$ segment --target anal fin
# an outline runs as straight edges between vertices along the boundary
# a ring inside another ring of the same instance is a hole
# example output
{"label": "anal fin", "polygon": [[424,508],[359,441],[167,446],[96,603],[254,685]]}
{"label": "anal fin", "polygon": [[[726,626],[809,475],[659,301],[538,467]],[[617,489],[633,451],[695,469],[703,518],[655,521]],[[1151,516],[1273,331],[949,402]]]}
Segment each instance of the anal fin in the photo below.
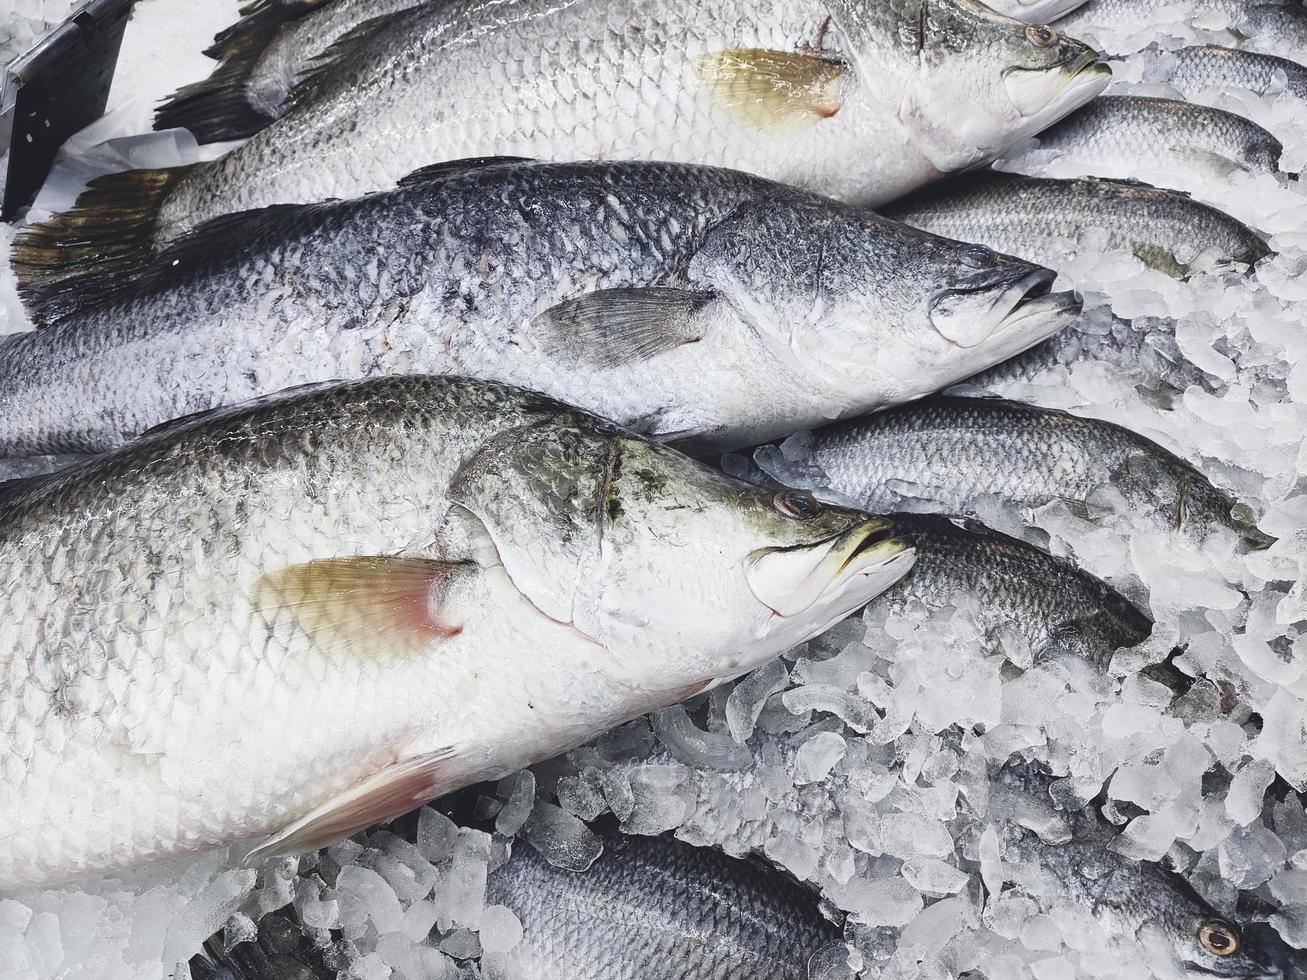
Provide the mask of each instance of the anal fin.
{"label": "anal fin", "polygon": [[280,855],[326,847],[366,828],[398,817],[458,787],[444,773],[455,754],[453,748],[442,748],[386,766],[349,789],[318,806],[302,817],[263,841],[245,856],[246,863]]}

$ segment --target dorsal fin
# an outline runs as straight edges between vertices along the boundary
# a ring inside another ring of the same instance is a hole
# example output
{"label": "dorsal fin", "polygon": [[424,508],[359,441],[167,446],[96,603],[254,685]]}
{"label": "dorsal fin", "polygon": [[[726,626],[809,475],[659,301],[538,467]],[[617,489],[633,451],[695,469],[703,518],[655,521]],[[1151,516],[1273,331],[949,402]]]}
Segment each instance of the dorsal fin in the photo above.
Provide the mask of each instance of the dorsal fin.
{"label": "dorsal fin", "polygon": [[215,35],[213,44],[203,52],[208,58],[221,59],[226,49],[233,43],[247,35],[265,36],[275,31],[280,25],[299,18],[321,7],[328,0],[253,0],[239,7],[240,18],[236,22]]}
{"label": "dorsal fin", "polygon": [[420,2],[417,6],[374,17],[361,23],[334,41],[325,51],[314,57],[312,65],[305,71],[286,97],[286,111],[310,101],[324,80],[339,65],[350,58],[355,52],[364,47],[378,34],[406,18],[416,15],[424,16],[428,12]]}
{"label": "dorsal fin", "polygon": [[154,239],[159,211],[164,199],[184,176],[199,165],[166,169],[126,171],[104,175],[92,180],[71,209],[20,231],[12,245],[12,264],[19,283],[19,291],[34,320],[46,326],[84,307],[99,305],[99,293],[112,291],[124,277],[132,278],[154,258]]}
{"label": "dorsal fin", "polygon": [[486,156],[440,162],[419,168],[397,180],[397,186],[404,187],[425,184],[446,179],[470,172],[496,166],[515,164],[529,164],[538,162],[532,158],[509,156]]}
{"label": "dorsal fin", "polygon": [[202,423],[213,422],[226,417],[242,415],[251,409],[293,399],[316,390],[332,388],[342,384],[340,380],[310,382],[293,386],[274,392],[231,404],[223,405],[200,410],[165,421],[142,431],[133,441],[153,440],[163,438],[180,430],[197,426]]}

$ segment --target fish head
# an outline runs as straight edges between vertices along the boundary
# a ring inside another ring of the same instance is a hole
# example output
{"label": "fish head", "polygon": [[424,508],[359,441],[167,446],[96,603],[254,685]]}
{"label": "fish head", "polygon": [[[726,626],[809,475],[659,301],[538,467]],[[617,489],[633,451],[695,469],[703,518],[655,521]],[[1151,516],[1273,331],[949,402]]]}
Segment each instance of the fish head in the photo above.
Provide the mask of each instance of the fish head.
{"label": "fish head", "polygon": [[574,416],[543,420],[492,439],[454,481],[452,498],[479,523],[517,591],[553,622],[568,625],[607,651],[629,684],[677,692],[743,673],[823,630],[874,598],[909,570],[915,554],[888,522],[856,511],[824,507],[807,493],[760,488],[734,479],[667,447],[612,427],[584,424]]}
{"label": "fish head", "polygon": [[1032,263],[922,232],[863,209],[826,201],[770,201],[745,205],[714,229],[691,261],[690,276],[696,286],[722,297],[761,341],[769,354],[821,395],[829,417],[876,408],[920,396],[986,368],[1037,344],[1073,321],[1081,309],[1075,293],[1049,291],[1056,273]]}
{"label": "fish head", "polygon": [[1293,957],[1281,939],[1282,950],[1270,948],[1265,938],[1255,930],[1243,928],[1222,916],[1184,886],[1177,884],[1174,889],[1165,889],[1155,897],[1155,913],[1144,929],[1159,941],[1162,951],[1170,953],[1181,974],[1188,978],[1228,978],[1278,980],[1292,975],[1298,971],[1286,969]]}
{"label": "fish head", "polygon": [[[976,0],[921,0],[919,19],[911,33],[917,45],[916,66],[906,84],[898,109],[898,118],[913,143],[939,172],[957,171],[995,157],[1018,141],[1029,138],[1088,102],[1108,85],[1112,72],[1088,46],[1043,24],[1031,24],[1000,15]],[[868,64],[863,75],[875,79],[874,67]]]}
{"label": "fish head", "polygon": [[1110,480],[1135,512],[1151,514],[1158,526],[1168,527],[1183,539],[1200,545],[1210,539],[1226,539],[1242,552],[1266,549],[1277,540],[1258,529],[1252,509],[1246,504],[1240,503],[1182,460],[1164,452],[1137,450],[1128,453],[1111,471]]}

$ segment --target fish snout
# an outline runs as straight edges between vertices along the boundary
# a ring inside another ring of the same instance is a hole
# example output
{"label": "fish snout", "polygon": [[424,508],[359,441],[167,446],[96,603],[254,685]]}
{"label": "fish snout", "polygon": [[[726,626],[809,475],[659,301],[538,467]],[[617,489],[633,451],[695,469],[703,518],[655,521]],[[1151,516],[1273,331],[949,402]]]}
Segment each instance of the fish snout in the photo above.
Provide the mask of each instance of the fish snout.
{"label": "fish snout", "polygon": [[1041,334],[1034,342],[1055,332],[1071,322],[1079,313],[1082,305],[1079,295],[1071,291],[1051,292],[1056,273],[1046,268],[1026,266],[1024,272],[972,286],[940,290],[930,300],[929,315],[932,326],[950,343],[963,348],[977,347],[997,334],[1018,326]]}
{"label": "fish snout", "polygon": [[1100,54],[1080,41],[1070,38],[1057,38],[1061,56],[1055,65],[1038,68],[1011,67],[1004,73],[1003,83],[1008,98],[1020,116],[1031,121],[1030,132],[1037,132],[1087,103],[1105,89],[1111,78],[1112,70]]}

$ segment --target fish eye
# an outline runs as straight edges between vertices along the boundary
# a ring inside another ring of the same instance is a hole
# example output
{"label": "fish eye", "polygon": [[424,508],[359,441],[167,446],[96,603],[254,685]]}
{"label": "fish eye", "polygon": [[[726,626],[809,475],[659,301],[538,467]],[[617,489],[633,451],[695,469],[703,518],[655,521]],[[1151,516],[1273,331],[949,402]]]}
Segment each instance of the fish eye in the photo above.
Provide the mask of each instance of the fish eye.
{"label": "fish eye", "polygon": [[964,264],[974,268],[983,268],[993,264],[994,252],[985,246],[977,244],[969,244],[963,246],[959,251],[959,258]]}
{"label": "fish eye", "polygon": [[1029,41],[1037,47],[1044,48],[1052,47],[1058,40],[1058,34],[1048,25],[1032,25],[1025,27],[1025,33]]}
{"label": "fish eye", "polygon": [[776,511],[784,516],[795,520],[806,521],[819,516],[823,511],[823,507],[811,494],[800,491],[784,491],[775,495],[773,499],[773,506]]}
{"label": "fish eye", "polygon": [[1202,923],[1198,932],[1199,941],[1205,950],[1213,955],[1220,957],[1229,957],[1239,950],[1239,940],[1234,930],[1224,923],[1217,921]]}

